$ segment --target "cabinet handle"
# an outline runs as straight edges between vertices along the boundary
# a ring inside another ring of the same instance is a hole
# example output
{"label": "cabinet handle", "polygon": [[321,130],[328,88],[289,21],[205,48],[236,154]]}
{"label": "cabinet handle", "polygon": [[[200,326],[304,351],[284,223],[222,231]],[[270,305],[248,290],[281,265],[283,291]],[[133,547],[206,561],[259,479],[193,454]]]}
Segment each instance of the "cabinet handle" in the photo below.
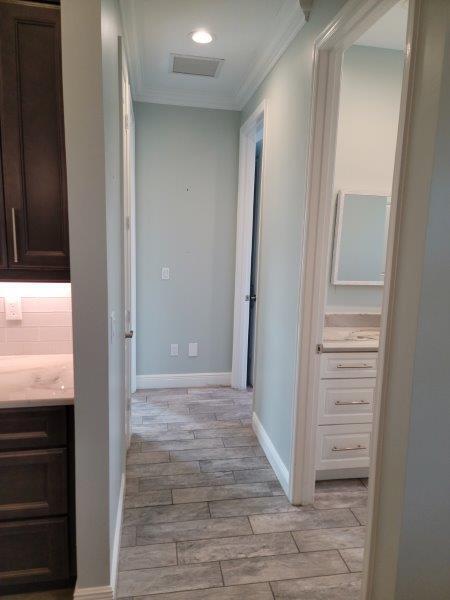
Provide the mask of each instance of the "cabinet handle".
{"label": "cabinet handle", "polygon": [[366,405],[370,404],[370,402],[365,400],[345,401],[336,400],[334,404],[337,406],[356,405]]}
{"label": "cabinet handle", "polygon": [[13,259],[14,263],[18,263],[19,262],[18,257],[17,238],[16,225],[16,210],[17,209],[13,208],[11,210],[12,214],[12,218],[13,240]]}
{"label": "cabinet handle", "polygon": [[365,363],[359,364],[349,364],[351,365],[339,363],[337,365],[338,370],[339,369],[368,369],[373,368],[373,366],[369,364]]}
{"label": "cabinet handle", "polygon": [[352,447],[342,447],[342,448],[335,446],[332,447],[332,452],[351,451],[362,450],[366,450],[368,446],[364,446],[360,444],[357,445]]}

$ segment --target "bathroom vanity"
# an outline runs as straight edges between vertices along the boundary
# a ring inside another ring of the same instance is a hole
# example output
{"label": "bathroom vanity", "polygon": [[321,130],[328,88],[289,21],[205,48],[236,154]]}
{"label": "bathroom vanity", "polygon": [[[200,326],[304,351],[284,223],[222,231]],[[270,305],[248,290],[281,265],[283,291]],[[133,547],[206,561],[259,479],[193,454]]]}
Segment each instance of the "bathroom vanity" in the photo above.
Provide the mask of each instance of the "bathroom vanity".
{"label": "bathroom vanity", "polygon": [[[318,396],[316,463],[316,479],[327,479],[357,477],[365,477],[368,473],[370,447],[374,406],[374,397],[379,339],[379,326],[359,326],[355,325],[339,326],[327,325],[326,319],[323,335],[323,341],[319,348],[320,354],[320,376]],[[373,325],[374,319],[367,321]]]}
{"label": "bathroom vanity", "polygon": [[0,596],[11,592],[32,591],[56,587],[67,587],[74,583],[76,572],[75,546],[74,423],[73,407],[74,399],[72,355],[47,355],[43,356],[0,356]]}

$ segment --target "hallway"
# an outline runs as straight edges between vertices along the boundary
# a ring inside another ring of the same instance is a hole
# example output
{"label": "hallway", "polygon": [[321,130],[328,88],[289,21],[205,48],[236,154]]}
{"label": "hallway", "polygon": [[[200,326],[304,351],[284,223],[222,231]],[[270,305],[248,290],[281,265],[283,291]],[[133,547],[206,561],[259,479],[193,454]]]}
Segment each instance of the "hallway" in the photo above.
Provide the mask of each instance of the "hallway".
{"label": "hallway", "polygon": [[161,600],[248,600],[291,599],[312,600],[356,600],[359,596],[367,496],[366,481],[359,480],[318,482],[315,507],[298,508],[290,505],[252,430],[251,423],[252,394],[226,388],[203,388],[141,391],[134,396],[132,408],[133,435],[127,460],[125,505],[117,598],[140,598],[150,595]]}

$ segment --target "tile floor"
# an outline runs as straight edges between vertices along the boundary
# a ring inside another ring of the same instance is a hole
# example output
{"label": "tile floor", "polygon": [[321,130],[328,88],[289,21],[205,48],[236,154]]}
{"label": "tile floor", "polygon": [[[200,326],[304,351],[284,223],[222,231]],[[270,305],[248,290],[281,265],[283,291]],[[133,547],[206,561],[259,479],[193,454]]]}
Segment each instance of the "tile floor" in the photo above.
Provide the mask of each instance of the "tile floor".
{"label": "tile floor", "polygon": [[127,461],[127,483],[117,595],[119,599],[164,600],[357,600],[359,596],[367,496],[366,482],[359,480],[318,482],[315,507],[296,508],[290,505],[251,429],[251,393],[222,388],[206,389],[180,389],[139,392],[133,400],[132,417],[133,427],[132,444]]}

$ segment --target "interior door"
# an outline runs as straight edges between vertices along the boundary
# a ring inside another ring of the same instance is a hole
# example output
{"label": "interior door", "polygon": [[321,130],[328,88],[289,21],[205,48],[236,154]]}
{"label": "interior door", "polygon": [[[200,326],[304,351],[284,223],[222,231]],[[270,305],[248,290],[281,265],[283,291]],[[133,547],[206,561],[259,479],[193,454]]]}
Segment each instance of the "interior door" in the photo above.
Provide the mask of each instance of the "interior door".
{"label": "interior door", "polygon": [[125,376],[124,387],[126,403],[125,414],[125,433],[128,446],[131,440],[130,407],[132,394],[135,390],[135,264],[134,184],[134,123],[131,93],[125,56],[121,46],[122,82],[122,159],[123,203],[123,238],[124,260],[124,302],[125,316],[124,321],[125,325],[124,340]]}
{"label": "interior door", "polygon": [[262,139],[256,143],[255,165],[254,200],[252,235],[252,252],[251,265],[250,288],[249,317],[248,351],[247,366],[247,385],[251,387],[254,385],[256,324],[257,281],[258,265],[259,239],[260,211],[261,181],[262,153]]}

